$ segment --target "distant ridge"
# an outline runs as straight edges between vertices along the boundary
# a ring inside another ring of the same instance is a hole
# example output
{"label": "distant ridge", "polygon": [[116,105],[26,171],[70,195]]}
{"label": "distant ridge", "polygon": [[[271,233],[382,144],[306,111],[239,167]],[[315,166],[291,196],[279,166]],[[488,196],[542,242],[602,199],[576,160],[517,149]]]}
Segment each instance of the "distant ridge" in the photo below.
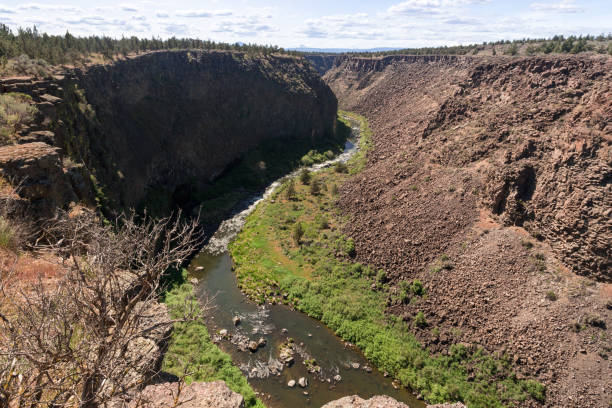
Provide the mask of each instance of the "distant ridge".
{"label": "distant ridge", "polygon": [[385,47],[364,49],[350,48],[317,48],[299,47],[297,48],[287,48],[286,50],[290,51],[294,51],[306,53],[356,53],[377,52],[394,51],[402,49],[406,47]]}

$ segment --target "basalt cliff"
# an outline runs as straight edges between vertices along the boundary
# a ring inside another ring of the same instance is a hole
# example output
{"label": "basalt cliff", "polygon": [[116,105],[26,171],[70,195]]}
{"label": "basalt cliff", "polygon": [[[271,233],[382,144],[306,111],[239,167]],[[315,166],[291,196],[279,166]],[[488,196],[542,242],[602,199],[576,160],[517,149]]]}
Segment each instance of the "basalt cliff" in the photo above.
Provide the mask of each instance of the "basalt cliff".
{"label": "basalt cliff", "polygon": [[2,92],[18,92],[30,95],[38,111],[35,122],[20,130],[16,144],[0,147],[0,167],[4,176],[21,183],[21,195],[38,211],[48,214],[73,202],[96,203],[105,209],[118,210],[144,207],[156,200],[171,203],[165,208],[171,210],[187,202],[195,190],[211,183],[246,153],[268,140],[277,140],[279,146],[289,146],[299,140],[314,146],[334,136],[337,99],[307,61],[301,58],[284,56],[253,56],[237,52],[165,51],[130,57],[112,64],[93,66],[85,70],[67,69],[45,80],[24,77],[0,79]]}
{"label": "basalt cliff", "polygon": [[374,136],[365,171],[341,187],[340,208],[349,218],[345,232],[355,240],[357,260],[386,269],[396,286],[403,280],[419,278],[427,288],[428,298],[420,304],[401,304],[390,293],[387,311],[409,322],[422,309],[429,325],[425,328],[413,327],[420,339],[434,352],[445,353],[455,343],[511,356],[521,375],[534,375],[547,385],[549,406],[603,407],[609,404],[612,367],[609,359],[612,315],[611,257],[612,237],[612,155],[612,59],[605,57],[566,57],[490,58],[451,56],[393,56],[382,58],[338,57],[323,77],[339,99],[340,108],[358,112],[369,118]]}

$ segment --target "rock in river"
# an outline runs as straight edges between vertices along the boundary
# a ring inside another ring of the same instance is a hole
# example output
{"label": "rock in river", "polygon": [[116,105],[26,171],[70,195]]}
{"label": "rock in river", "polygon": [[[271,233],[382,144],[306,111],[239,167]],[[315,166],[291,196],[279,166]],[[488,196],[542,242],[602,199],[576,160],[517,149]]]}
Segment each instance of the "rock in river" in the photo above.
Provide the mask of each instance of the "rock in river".
{"label": "rock in river", "polygon": [[250,341],[248,344],[248,349],[252,352],[256,352],[259,347],[258,343],[255,341]]}
{"label": "rock in river", "polygon": [[295,387],[296,383],[296,381],[292,379],[292,380],[289,381],[287,385],[289,385],[287,386],[291,388]]}
{"label": "rock in river", "polygon": [[308,386],[308,382],[306,378],[305,377],[301,377],[298,381],[298,383],[300,386],[300,387],[304,388]]}

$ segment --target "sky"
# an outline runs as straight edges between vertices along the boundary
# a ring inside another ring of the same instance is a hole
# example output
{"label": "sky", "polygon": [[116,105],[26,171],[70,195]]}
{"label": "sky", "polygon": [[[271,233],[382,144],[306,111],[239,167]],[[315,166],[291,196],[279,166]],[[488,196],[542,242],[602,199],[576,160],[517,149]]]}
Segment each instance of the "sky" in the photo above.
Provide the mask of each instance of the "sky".
{"label": "sky", "polygon": [[0,21],[12,28],[37,26],[39,31],[54,34],[94,35],[153,37],[191,37],[232,43],[237,42],[277,45],[286,48],[304,47],[337,48],[413,47],[468,44],[510,39],[551,37],[556,34],[596,34],[612,32],[612,0],[383,0],[375,1],[353,0],[312,0],[306,1],[272,0],[253,1],[249,0],[176,0],[172,1],[130,0],[122,1],[110,0],[82,1],[70,0],[29,2],[25,0],[0,0]]}

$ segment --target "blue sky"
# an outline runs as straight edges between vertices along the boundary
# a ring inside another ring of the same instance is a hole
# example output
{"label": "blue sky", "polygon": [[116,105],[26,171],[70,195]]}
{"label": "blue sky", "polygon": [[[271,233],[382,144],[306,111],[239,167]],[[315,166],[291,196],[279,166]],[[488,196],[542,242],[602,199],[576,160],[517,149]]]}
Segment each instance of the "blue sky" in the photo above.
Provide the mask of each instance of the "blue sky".
{"label": "blue sky", "polygon": [[112,0],[82,1],[70,0],[29,2],[25,0],[0,0],[0,21],[13,28],[37,25],[40,31],[63,35],[67,30],[78,35],[104,34],[116,37],[134,35],[141,37],[196,37],[218,41],[273,44],[288,48],[304,46],[311,47],[367,48],[376,47],[405,47],[468,44],[478,42],[529,37],[547,37],[557,34],[596,34],[612,32],[612,0],[395,0],[373,1],[321,0],[299,1],[271,0],[258,1],[242,0],[216,0],[200,1],[186,0],[164,1],[136,0],[116,1]]}

